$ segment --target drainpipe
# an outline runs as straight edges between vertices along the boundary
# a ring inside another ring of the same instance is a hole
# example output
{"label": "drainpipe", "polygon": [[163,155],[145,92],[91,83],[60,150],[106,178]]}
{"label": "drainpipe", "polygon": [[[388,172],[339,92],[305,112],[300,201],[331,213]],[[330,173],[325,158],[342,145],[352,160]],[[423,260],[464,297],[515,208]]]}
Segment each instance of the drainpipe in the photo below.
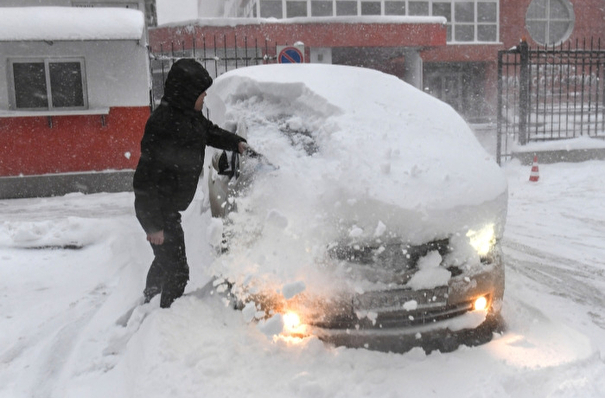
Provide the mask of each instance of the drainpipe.
{"label": "drainpipe", "polygon": [[520,75],[519,80],[520,80],[519,113],[519,138],[518,140],[520,145],[525,145],[528,140],[528,133],[529,101],[530,80],[529,57],[529,47],[524,37],[518,47],[518,50],[520,54]]}

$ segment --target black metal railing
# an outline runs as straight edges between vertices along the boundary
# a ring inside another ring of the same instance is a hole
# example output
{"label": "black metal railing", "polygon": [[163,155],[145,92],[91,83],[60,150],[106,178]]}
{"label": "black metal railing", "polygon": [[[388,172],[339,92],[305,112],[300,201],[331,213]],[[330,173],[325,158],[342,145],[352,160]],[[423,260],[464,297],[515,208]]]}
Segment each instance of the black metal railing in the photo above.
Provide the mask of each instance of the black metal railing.
{"label": "black metal railing", "polygon": [[557,140],[587,136],[597,138],[605,138],[605,87],[603,83],[605,60],[605,49],[601,48],[600,40],[588,43],[584,40],[581,44],[577,40],[573,49],[570,42],[566,45],[530,48],[524,40],[515,48],[498,52],[498,93],[497,158],[499,163],[504,159],[511,156],[513,145],[525,145],[531,142]]}
{"label": "black metal railing", "polygon": [[236,35],[229,37],[222,35],[218,37],[214,35],[209,37],[204,36],[200,38],[192,37],[190,41],[171,42],[169,49],[160,44],[159,51],[149,50],[150,64],[152,83],[151,95],[152,101],[152,109],[158,104],[163,94],[163,85],[171,66],[176,60],[186,57],[194,58],[204,65],[211,75],[215,78],[226,72],[243,67],[276,62],[277,56],[270,54],[276,50],[274,45],[271,52],[267,39],[261,46],[256,38],[253,42],[249,42],[247,37],[243,37],[243,46]]}

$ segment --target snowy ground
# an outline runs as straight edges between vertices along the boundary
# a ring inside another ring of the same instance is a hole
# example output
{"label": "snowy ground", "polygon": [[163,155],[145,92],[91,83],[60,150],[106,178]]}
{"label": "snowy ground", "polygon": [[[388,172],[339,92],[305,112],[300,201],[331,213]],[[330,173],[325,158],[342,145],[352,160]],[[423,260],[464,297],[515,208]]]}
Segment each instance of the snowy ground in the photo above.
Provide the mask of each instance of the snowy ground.
{"label": "snowy ground", "polygon": [[159,309],[156,301],[136,309],[126,327],[115,322],[139,298],[152,253],[134,216],[131,193],[85,195],[73,194],[56,198],[0,201],[0,398],[43,397],[314,397],[605,397],[605,227],[605,161],[540,165],[540,182],[529,183],[529,168],[512,162],[505,167],[509,182],[510,206],[504,244],[507,267],[504,313],[509,329],[484,346],[428,355],[417,349],[403,355],[330,347],[315,339],[296,341],[266,338],[255,325],[244,322],[242,314],[225,307],[217,297],[198,290],[209,280],[203,269],[213,257],[206,235],[210,214],[201,191],[184,217],[192,276],[187,291],[193,293],[176,301],[170,310]]}

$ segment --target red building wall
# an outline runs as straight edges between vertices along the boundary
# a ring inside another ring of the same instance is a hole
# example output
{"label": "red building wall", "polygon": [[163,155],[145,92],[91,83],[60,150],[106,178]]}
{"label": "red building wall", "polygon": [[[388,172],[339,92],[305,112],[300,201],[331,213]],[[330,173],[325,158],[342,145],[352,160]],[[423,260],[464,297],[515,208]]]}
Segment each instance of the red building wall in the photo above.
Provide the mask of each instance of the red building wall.
{"label": "red building wall", "polygon": [[0,118],[0,176],[36,175],[56,173],[135,169],[140,155],[140,143],[146,121],[150,114],[149,107],[118,107],[111,108],[108,115],[92,115],[13,117]]}
{"label": "red building wall", "polygon": [[[239,47],[255,47],[255,38],[259,47],[264,47],[267,39],[267,55],[274,55],[275,44],[292,44],[296,41],[302,41],[307,49],[311,47],[413,47],[422,50],[421,56],[425,64],[441,65],[450,64],[467,65],[474,64],[480,65],[482,72],[482,93],[485,105],[479,113],[494,113],[497,100],[497,67],[498,51],[511,48],[519,43],[522,38],[526,39],[531,47],[536,45],[526,28],[525,16],[531,0],[499,0],[499,42],[491,44],[445,44],[446,30],[439,24],[404,24],[316,23],[301,24],[273,23],[242,25],[231,27],[193,26],[185,27],[160,28],[150,31],[150,41],[154,51],[169,51],[172,43],[181,43],[181,49],[188,49],[193,46],[192,37],[196,37],[196,46],[201,52],[202,40],[206,36],[205,48],[221,47],[225,45],[221,39],[226,36],[233,47],[233,33],[237,38]],[[572,34],[563,45],[577,46],[590,48],[591,44],[595,47],[605,48],[605,0],[570,0],[573,6],[575,21]],[[382,61],[374,66],[367,62],[365,66],[375,68],[402,77],[405,66],[405,58],[391,58],[386,62]],[[212,39],[216,35],[218,40],[216,44]]]}
{"label": "red building wall", "polygon": [[[214,26],[170,27],[151,29],[149,33],[152,50],[157,52],[170,50],[173,43],[181,44],[174,50],[189,49],[193,48],[192,37],[196,38],[195,48],[203,52],[203,44],[207,48],[222,47],[226,44],[232,48],[235,44],[232,37],[237,37],[237,47],[241,48],[245,47],[252,48],[257,42],[259,47],[265,47],[265,39],[271,51],[275,52],[275,45],[293,44],[297,41],[303,42],[306,47],[428,47],[445,46],[446,40],[446,27],[438,23],[406,24],[382,23],[303,23],[294,24],[274,23],[256,24],[218,27]],[[225,44],[223,38],[226,34],[229,42]],[[217,42],[213,42],[216,36]]]}
{"label": "red building wall", "polygon": [[[497,100],[497,67],[498,51],[508,49],[518,44],[521,39],[526,39],[529,45],[533,47],[538,45],[531,37],[526,27],[525,17],[531,0],[500,0],[500,43],[488,44],[449,45],[442,47],[428,49],[421,54],[425,63],[482,63],[485,68],[485,101],[490,104],[493,110]],[[600,44],[601,49],[605,49],[605,0],[570,0],[573,6],[575,18],[574,28],[570,37],[563,44],[564,48],[569,45],[573,48],[577,46],[590,48],[591,44],[596,48]]]}
{"label": "red building wall", "polygon": [[[605,40],[605,3],[601,0],[570,0],[573,6],[575,17],[575,24],[574,29],[568,41],[575,43],[576,40],[582,41],[594,37],[596,41],[597,39]],[[505,1],[500,2],[501,21],[500,36],[505,48],[508,48],[518,43],[521,38],[526,38],[531,47],[537,45],[531,38],[530,34],[525,27],[525,18],[527,9],[532,0],[518,0],[513,2]]]}

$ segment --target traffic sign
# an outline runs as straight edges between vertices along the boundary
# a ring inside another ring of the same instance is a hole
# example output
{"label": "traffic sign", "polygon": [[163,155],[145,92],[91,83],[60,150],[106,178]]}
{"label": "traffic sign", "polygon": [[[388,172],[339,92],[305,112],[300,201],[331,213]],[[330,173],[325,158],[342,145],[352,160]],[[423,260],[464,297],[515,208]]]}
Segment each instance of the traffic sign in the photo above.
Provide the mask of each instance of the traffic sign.
{"label": "traffic sign", "polygon": [[279,51],[278,58],[278,63],[304,63],[304,57],[302,52],[299,48],[291,46],[286,46]]}

